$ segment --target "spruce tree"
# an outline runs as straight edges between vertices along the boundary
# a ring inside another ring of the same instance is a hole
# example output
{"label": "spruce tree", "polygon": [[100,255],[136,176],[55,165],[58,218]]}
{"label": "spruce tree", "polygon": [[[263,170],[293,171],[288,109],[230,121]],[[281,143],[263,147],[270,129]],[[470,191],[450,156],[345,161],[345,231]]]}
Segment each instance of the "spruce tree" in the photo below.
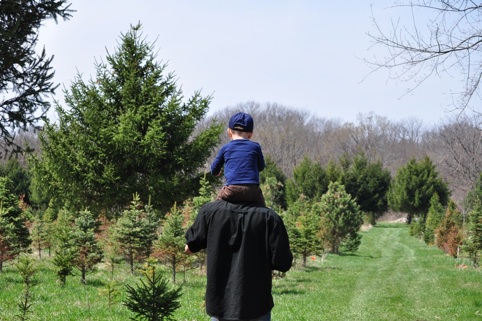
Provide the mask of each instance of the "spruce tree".
{"label": "spruce tree", "polygon": [[338,182],[331,182],[326,193],[313,205],[313,210],[320,218],[320,230],[319,234],[324,243],[328,245],[331,253],[340,254],[340,248],[343,244],[347,245],[348,251],[354,251],[359,247],[361,237],[358,233],[363,221],[363,216],[359,206],[351,196],[346,191],[343,185]]}
{"label": "spruce tree", "polygon": [[16,258],[22,251],[28,251],[31,243],[29,232],[25,224],[26,220],[22,210],[19,206],[17,196],[12,193],[13,189],[12,182],[8,177],[0,177],[0,273],[3,269],[3,262]]}
{"label": "spruce tree", "polygon": [[157,241],[154,242],[153,256],[157,258],[168,266],[172,273],[172,279],[173,283],[176,283],[176,273],[179,267],[189,256],[184,252],[185,238],[184,218],[181,210],[175,204],[167,214],[162,225],[162,230]]}
{"label": "spruce tree", "polygon": [[463,236],[462,231],[462,216],[455,203],[451,199],[447,206],[446,211],[444,217],[435,232],[435,241],[436,245],[440,248],[446,253],[454,257],[454,258],[458,257],[459,252],[459,248],[462,243]]}
{"label": "spruce tree", "polygon": [[86,284],[86,273],[94,269],[95,265],[101,261],[103,257],[103,252],[96,238],[99,226],[99,221],[95,219],[95,216],[88,210],[84,210],[77,214],[74,221],[72,237],[76,248],[76,254],[73,263],[79,270],[81,273],[81,283]]}
{"label": "spruce tree", "polygon": [[181,295],[181,288],[171,289],[167,280],[156,270],[155,266],[147,264],[143,272],[144,277],[136,286],[126,285],[127,293],[127,297],[123,303],[134,315],[133,320],[157,321],[168,320],[173,320],[172,315],[174,311],[180,307],[179,299]]}
{"label": "spruce tree", "polygon": [[344,171],[341,182],[345,187],[346,191],[355,199],[360,208],[365,214],[371,224],[375,224],[378,218],[387,211],[388,207],[387,195],[391,180],[391,176],[389,170],[383,169],[382,162],[369,162],[367,157],[363,154],[358,154],[350,164],[349,168]]}
{"label": "spruce tree", "polygon": [[307,258],[312,255],[321,255],[325,248],[324,245],[319,237],[319,230],[320,218],[315,211],[312,211],[312,202],[305,197],[301,196],[297,201],[290,206],[283,216],[286,226],[290,241],[290,246],[295,256],[301,257],[303,267],[307,266]]}
{"label": "spruce tree", "polygon": [[63,209],[58,213],[58,217],[53,228],[54,238],[54,257],[53,261],[56,270],[57,278],[61,286],[66,286],[67,277],[73,275],[74,263],[77,253],[77,249],[74,241],[72,237],[73,231],[73,218],[72,213],[65,209]]}
{"label": "spruce tree", "polygon": [[430,206],[430,200],[434,194],[438,194],[440,203],[445,206],[449,199],[450,193],[447,184],[439,177],[435,167],[430,158],[426,157],[418,162],[414,159],[410,160],[407,164],[399,169],[394,180],[393,180],[388,193],[388,202],[389,206],[392,210],[401,211],[408,213],[407,222],[409,225],[414,217],[420,218],[425,223],[427,213]]}
{"label": "spruce tree", "polygon": [[49,223],[44,220],[43,216],[41,211],[37,210],[35,214],[31,223],[31,231],[30,233],[32,241],[32,246],[37,252],[39,259],[43,258],[42,257],[42,249],[48,245],[49,236],[48,231]]}
{"label": "spruce tree", "polygon": [[263,191],[267,205],[277,210],[283,210],[287,208],[286,197],[286,177],[282,170],[277,166],[274,160],[271,157],[267,156],[265,158],[266,166],[264,170],[260,174],[260,185]]}
{"label": "spruce tree", "polygon": [[73,82],[65,97],[66,106],[56,105],[58,123],[49,122],[40,135],[43,157],[33,158],[35,187],[46,189],[50,197],[61,196],[71,202],[78,210],[88,208],[96,212],[117,213],[129,205],[133,193],[138,193],[143,203],[147,204],[150,198],[154,209],[168,210],[176,201],[180,202],[193,195],[198,181],[198,171],[204,164],[219,141],[222,125],[213,125],[195,135],[195,127],[207,113],[211,99],[196,92],[189,98],[185,99],[174,74],[166,72],[167,65],[158,62],[153,45],[147,42],[142,34],[140,24],[132,27],[127,33],[121,35],[118,48],[107,55],[105,62],[96,64],[96,74],[88,83],[79,76]]}
{"label": "spruce tree", "polygon": [[444,216],[444,208],[439,200],[438,194],[434,194],[430,202],[430,206],[425,224],[425,228],[423,232],[423,238],[426,244],[434,244],[435,240],[435,231],[438,227],[442,220]]}
{"label": "spruce tree", "polygon": [[22,278],[24,288],[18,304],[19,312],[17,318],[21,321],[25,321],[29,319],[28,315],[32,314],[33,296],[32,292],[32,288],[35,284],[35,276],[38,271],[38,269],[35,264],[35,261],[31,257],[26,255],[20,256],[16,265],[18,271]]}
{"label": "spruce tree", "polygon": [[480,261],[480,254],[482,251],[482,203],[478,198],[474,203],[474,205],[468,215],[468,221],[466,231],[466,237],[464,243],[463,250],[468,253],[473,263],[474,267],[479,267]]}
{"label": "spruce tree", "polygon": [[151,254],[152,244],[156,237],[156,230],[158,223],[154,218],[151,207],[148,205],[144,206],[140,200],[139,196],[135,193],[129,209],[123,211],[122,215],[118,220],[114,229],[114,238],[119,244],[121,250],[130,267],[131,273],[134,273],[134,264],[139,261],[146,258]]}
{"label": "spruce tree", "polygon": [[309,199],[314,199],[319,197],[327,191],[329,181],[326,173],[319,163],[313,162],[309,157],[304,157],[300,164],[293,170],[293,179],[288,180],[286,188],[286,198],[289,206],[295,202],[303,195]]}
{"label": "spruce tree", "polygon": [[38,39],[39,29],[45,20],[62,18],[67,19],[71,17],[69,7],[66,0],[44,0],[40,1],[10,0],[2,0],[0,7],[0,134],[2,141],[1,145],[14,146],[13,152],[21,151],[23,147],[14,143],[15,134],[18,129],[25,130],[32,126],[39,128],[50,106],[50,102],[44,98],[54,93],[57,86],[52,81],[54,73],[51,66],[53,56],[48,57],[44,48],[39,55],[36,50],[36,46]]}

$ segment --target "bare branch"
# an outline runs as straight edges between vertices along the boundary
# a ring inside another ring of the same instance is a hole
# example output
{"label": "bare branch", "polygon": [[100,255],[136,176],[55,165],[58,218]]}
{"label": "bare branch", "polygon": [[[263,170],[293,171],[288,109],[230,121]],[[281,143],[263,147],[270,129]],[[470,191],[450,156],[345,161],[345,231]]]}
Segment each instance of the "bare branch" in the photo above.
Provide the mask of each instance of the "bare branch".
{"label": "bare branch", "polygon": [[[372,8],[372,19],[376,32],[367,34],[372,40],[373,44],[370,49],[380,45],[386,49],[388,54],[381,58],[376,56],[372,59],[364,59],[372,68],[370,74],[381,69],[388,69],[390,78],[413,82],[414,84],[408,92],[413,91],[433,75],[449,74],[451,76],[460,77],[465,89],[457,94],[459,96],[457,108],[463,111],[467,108],[475,96],[480,97],[479,87],[482,76],[482,28],[482,4],[478,4],[473,1],[441,0],[420,0],[416,1],[409,1],[405,4],[398,4],[387,8],[391,10],[398,9],[409,9],[409,24],[403,22],[401,16],[395,20],[391,19],[389,28],[383,27],[374,17]],[[425,23],[421,23],[417,17],[426,19]],[[475,109],[475,113],[481,113]]]}

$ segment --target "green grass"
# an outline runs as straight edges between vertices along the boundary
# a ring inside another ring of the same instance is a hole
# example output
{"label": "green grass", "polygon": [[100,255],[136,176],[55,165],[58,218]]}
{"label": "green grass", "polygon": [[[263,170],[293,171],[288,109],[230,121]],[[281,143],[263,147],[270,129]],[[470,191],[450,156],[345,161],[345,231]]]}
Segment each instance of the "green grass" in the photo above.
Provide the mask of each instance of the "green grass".
{"label": "green grass", "polygon": [[[297,267],[288,272],[284,278],[274,280],[273,294],[276,303],[272,315],[272,321],[335,320],[408,320],[412,321],[433,320],[482,320],[482,271],[471,268],[459,269],[456,265],[464,262],[454,260],[439,251],[408,235],[408,227],[404,224],[392,224],[384,223],[363,233],[362,244],[359,251],[353,255],[329,256],[322,263],[318,257],[305,268]],[[86,287],[80,284],[80,276],[69,277],[66,286],[62,289],[56,282],[50,261],[45,259],[38,263],[37,283],[32,290],[34,298],[30,320],[90,320],[94,321],[129,320],[131,313],[120,303],[124,297],[124,284],[136,282],[137,276],[131,276],[126,267],[119,268],[115,275],[121,294],[115,303],[109,309],[107,297],[101,293],[109,281],[107,271],[101,269],[88,275]],[[181,308],[176,311],[175,319],[181,321],[209,320],[205,314],[203,299],[206,279],[193,270],[184,275],[178,275],[178,284],[182,283]],[[8,264],[0,275],[0,320],[14,320],[14,316],[18,311],[16,305],[22,290],[21,278],[12,265]]]}

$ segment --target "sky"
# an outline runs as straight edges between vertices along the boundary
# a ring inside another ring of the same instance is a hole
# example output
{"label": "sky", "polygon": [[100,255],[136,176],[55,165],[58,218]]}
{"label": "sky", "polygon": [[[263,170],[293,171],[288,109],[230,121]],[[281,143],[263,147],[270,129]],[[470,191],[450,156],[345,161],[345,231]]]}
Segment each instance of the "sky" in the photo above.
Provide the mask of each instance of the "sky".
{"label": "sky", "polygon": [[363,60],[386,55],[384,48],[374,47],[367,33],[376,31],[371,17],[375,17],[382,26],[397,18],[388,6],[393,1],[357,0],[340,2],[312,0],[249,0],[237,1],[205,0],[201,1],[167,0],[73,0],[71,7],[74,11],[70,20],[48,21],[40,28],[38,48],[45,47],[47,55],[54,55],[52,66],[55,71],[54,81],[61,84],[55,98],[62,102],[62,88],[68,88],[79,72],[85,81],[95,77],[95,62],[105,61],[108,52],[112,53],[117,49],[121,35],[140,22],[145,39],[154,45],[159,61],[167,64],[166,71],[174,73],[186,99],[198,91],[207,96],[213,96],[208,115],[223,109],[252,101],[262,104],[275,103],[291,108],[310,112],[316,117],[339,120],[343,122],[356,122],[359,115],[373,114],[385,117],[392,121],[403,121],[415,118],[427,125],[433,125],[450,115],[451,91],[458,85],[449,77],[442,78],[432,77],[411,93],[405,94],[414,84],[391,79],[387,70],[381,70],[370,74],[370,66]]}

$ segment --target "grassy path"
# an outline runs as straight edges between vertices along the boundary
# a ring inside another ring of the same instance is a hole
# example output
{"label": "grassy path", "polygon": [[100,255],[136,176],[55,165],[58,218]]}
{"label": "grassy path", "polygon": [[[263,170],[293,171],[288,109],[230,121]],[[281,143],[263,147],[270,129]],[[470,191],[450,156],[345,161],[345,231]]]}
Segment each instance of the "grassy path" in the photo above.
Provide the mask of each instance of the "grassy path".
{"label": "grassy path", "polygon": [[362,244],[359,251],[354,256],[329,256],[324,263],[313,262],[307,271],[294,271],[288,276],[288,280],[279,282],[280,288],[275,290],[276,306],[273,312],[273,321],[292,320],[410,320],[414,321],[431,320],[482,320],[482,272],[470,268],[464,270],[456,268],[454,259],[446,256],[437,249],[430,247],[408,235],[408,228],[402,224],[382,224],[363,234]]}
{"label": "grassy path", "polygon": [[[393,321],[482,321],[482,271],[471,268],[461,269],[454,266],[461,263],[409,235],[407,224],[381,224],[362,234],[362,243],[358,252],[353,255],[329,255],[323,263],[319,259],[309,262],[308,268],[294,268],[283,278],[274,280],[274,291],[275,306],[271,321],[376,321],[380,320]],[[138,276],[131,275],[127,265],[118,265],[115,276],[119,296],[110,307],[105,294],[111,273],[105,269],[100,269],[88,276],[88,286],[80,285],[78,273],[69,279],[66,287],[59,287],[50,258],[39,263],[39,270],[33,290],[33,306],[28,321],[128,321],[132,315],[121,302],[125,296],[124,285],[138,283]],[[207,321],[204,305],[205,277],[196,270],[188,273],[182,290],[181,307],[175,312],[174,321]],[[12,321],[18,310],[18,300],[23,288],[20,276],[13,265],[9,264],[0,275],[0,321]],[[171,272],[166,272],[167,278]]]}

